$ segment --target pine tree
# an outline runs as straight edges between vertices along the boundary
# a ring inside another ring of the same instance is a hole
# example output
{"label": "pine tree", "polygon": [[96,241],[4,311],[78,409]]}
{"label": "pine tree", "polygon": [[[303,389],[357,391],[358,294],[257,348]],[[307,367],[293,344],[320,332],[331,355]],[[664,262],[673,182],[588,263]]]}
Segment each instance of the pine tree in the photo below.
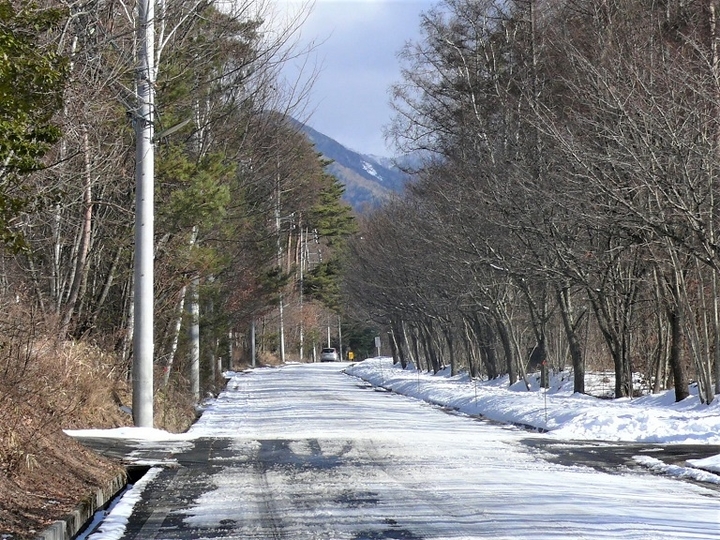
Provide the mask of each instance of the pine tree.
{"label": "pine tree", "polygon": [[49,149],[61,137],[60,129],[52,121],[53,114],[62,107],[63,87],[66,70],[66,60],[54,52],[52,47],[43,42],[42,38],[58,26],[63,17],[62,11],[55,9],[40,10],[27,3],[21,3],[18,8],[11,2],[4,0],[0,2],[0,242],[17,249],[24,244],[21,234],[13,228],[13,222],[22,211],[31,204],[32,195],[22,184],[22,176],[42,168],[42,158]]}
{"label": "pine tree", "polygon": [[319,235],[327,240],[330,246],[342,247],[346,239],[358,229],[350,206],[341,200],[345,189],[334,177],[325,173],[323,179],[326,184],[319,196],[317,204],[311,210],[310,221],[317,230]]}

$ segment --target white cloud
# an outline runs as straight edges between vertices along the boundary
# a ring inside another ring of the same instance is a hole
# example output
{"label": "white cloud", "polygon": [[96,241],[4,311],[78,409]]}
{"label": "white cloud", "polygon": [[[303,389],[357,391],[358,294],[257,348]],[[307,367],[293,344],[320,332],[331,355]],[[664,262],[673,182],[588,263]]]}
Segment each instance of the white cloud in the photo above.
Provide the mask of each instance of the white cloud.
{"label": "white cloud", "polygon": [[[309,123],[318,130],[352,148],[365,153],[389,155],[382,134],[383,127],[390,122],[392,113],[388,103],[388,90],[391,83],[400,81],[400,67],[396,55],[407,41],[418,37],[420,13],[432,7],[432,2],[425,0],[317,0],[300,33],[302,43],[315,42],[314,56],[322,67],[312,92],[310,108],[316,110]],[[295,80],[300,60],[286,69],[289,78]]]}

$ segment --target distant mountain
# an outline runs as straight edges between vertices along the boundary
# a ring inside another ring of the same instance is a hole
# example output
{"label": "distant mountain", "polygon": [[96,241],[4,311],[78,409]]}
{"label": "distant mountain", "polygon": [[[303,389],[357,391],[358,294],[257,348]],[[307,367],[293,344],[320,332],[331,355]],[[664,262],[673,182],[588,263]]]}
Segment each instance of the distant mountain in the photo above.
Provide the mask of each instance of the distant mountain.
{"label": "distant mountain", "polygon": [[306,125],[299,124],[300,127],[321,154],[333,162],[328,166],[327,171],[338,179],[345,187],[344,199],[356,210],[361,211],[365,208],[377,206],[394,192],[400,192],[403,188],[409,177],[396,166],[391,159],[361,154],[347,148],[338,142]]}

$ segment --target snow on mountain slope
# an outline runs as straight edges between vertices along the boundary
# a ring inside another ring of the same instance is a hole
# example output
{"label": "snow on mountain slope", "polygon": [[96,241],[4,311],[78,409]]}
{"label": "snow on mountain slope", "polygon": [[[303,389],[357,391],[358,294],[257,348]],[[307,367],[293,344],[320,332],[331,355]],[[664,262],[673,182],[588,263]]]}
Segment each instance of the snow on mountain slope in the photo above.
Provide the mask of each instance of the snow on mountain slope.
{"label": "snow on mountain slope", "polygon": [[400,192],[410,177],[398,168],[392,159],[363,154],[347,148],[340,143],[306,125],[297,124],[324,157],[333,161],[327,168],[329,173],[336,177],[346,188],[344,199],[358,211],[365,207],[375,207],[394,192]]}

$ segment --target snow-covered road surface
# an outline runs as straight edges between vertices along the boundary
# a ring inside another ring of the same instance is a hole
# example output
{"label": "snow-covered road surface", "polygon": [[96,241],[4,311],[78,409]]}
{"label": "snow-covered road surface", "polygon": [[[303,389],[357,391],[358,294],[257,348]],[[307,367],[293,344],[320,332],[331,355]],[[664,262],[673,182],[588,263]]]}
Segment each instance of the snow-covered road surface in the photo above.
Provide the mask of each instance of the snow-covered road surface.
{"label": "snow-covered road surface", "polygon": [[[186,436],[193,447],[178,455],[179,468],[164,470],[149,482],[130,519],[124,538],[351,539],[613,539],[716,539],[720,537],[720,492],[668,477],[645,474],[606,474],[587,467],[569,467],[547,462],[521,441],[542,436],[445,412],[416,400],[373,389],[366,384],[341,373],[342,364],[304,364],[237,374]],[[94,538],[110,538],[101,531]]]}

